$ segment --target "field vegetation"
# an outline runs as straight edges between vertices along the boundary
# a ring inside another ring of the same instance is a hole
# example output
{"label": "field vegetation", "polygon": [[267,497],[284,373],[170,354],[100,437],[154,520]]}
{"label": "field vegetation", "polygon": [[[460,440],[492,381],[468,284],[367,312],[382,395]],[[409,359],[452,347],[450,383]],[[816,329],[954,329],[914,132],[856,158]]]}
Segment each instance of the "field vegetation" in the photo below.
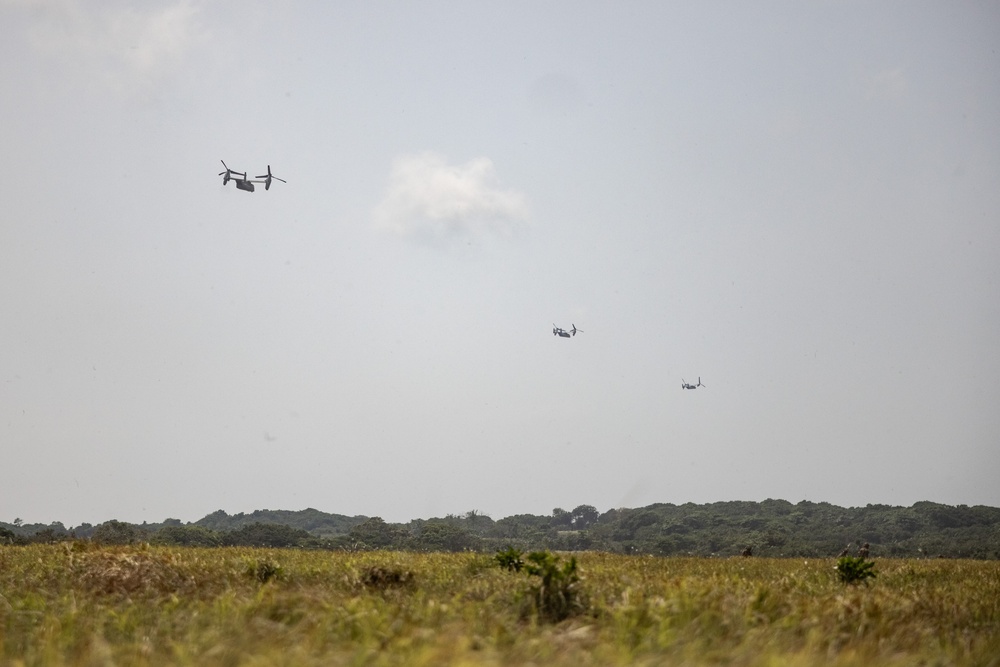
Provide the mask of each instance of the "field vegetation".
{"label": "field vegetation", "polygon": [[705,558],[637,556],[590,552],[521,554],[513,548],[503,554],[317,550],[240,547],[111,546],[81,541],[0,547],[0,663],[4,665],[657,665],[1000,665],[1000,562],[948,559],[876,559],[873,575],[848,582],[838,574],[838,559]]}

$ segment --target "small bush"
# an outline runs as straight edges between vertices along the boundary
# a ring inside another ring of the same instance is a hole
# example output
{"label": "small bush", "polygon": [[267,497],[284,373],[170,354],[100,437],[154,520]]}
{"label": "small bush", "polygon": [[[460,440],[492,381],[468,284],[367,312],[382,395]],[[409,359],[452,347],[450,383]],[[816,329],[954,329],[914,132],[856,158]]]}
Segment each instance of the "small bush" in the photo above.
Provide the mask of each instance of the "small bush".
{"label": "small bush", "polygon": [[528,575],[538,577],[541,581],[530,588],[535,609],[539,616],[545,620],[558,622],[586,610],[586,604],[581,590],[576,558],[572,557],[566,563],[560,563],[560,559],[547,551],[529,553],[523,569]]}
{"label": "small bush", "polygon": [[414,583],[414,576],[412,572],[398,568],[387,568],[378,566],[374,566],[367,569],[362,575],[360,581],[365,588],[377,590],[386,590],[392,588],[402,588],[410,586]]}
{"label": "small bush", "polygon": [[283,571],[280,565],[267,560],[257,560],[259,561],[249,563],[246,570],[246,575],[251,578],[263,584],[269,581],[278,579],[282,576]]}
{"label": "small bush", "polygon": [[499,567],[511,572],[520,572],[524,566],[524,562],[522,558],[523,552],[509,545],[505,550],[498,550],[494,557],[494,559]]}
{"label": "small bush", "polygon": [[496,565],[496,561],[494,559],[481,554],[476,554],[469,558],[466,568],[468,574],[472,576],[479,576]]}
{"label": "small bush", "polygon": [[143,550],[119,551],[108,551],[84,548],[82,542],[74,542],[66,550],[71,570],[85,590],[101,595],[137,597],[182,594],[193,589],[196,583],[182,566],[178,555],[164,552],[153,553]]}
{"label": "small bush", "polygon": [[867,583],[867,580],[876,576],[873,570],[875,563],[872,561],[867,561],[862,557],[843,556],[838,561],[835,567],[841,582],[848,584],[855,585],[862,582]]}

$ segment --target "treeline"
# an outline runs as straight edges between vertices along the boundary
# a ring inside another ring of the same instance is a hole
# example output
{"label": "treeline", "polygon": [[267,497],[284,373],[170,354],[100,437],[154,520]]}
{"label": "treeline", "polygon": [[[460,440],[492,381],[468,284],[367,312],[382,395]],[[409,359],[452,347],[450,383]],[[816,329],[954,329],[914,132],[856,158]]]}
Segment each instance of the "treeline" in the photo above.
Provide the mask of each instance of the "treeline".
{"label": "treeline", "polygon": [[190,524],[171,518],[159,524],[131,524],[114,520],[95,526],[85,524],[68,530],[60,523],[33,525],[0,523],[0,544],[21,544],[67,540],[89,540],[105,544],[148,543],[181,546],[254,546],[344,550],[475,551],[491,552],[511,546],[526,550],[587,550],[669,556],[682,555],[727,557],[744,553],[769,557],[829,557],[867,542],[872,556],[1000,559],[1000,508],[919,502],[910,507],[879,505],[851,508],[804,501],[796,504],[771,499],[761,502],[723,502],[708,504],[657,504],[635,509],[614,509],[602,512],[587,504],[568,511],[557,507],[550,515],[516,515],[496,520],[475,510],[460,514],[396,524],[374,517],[329,514],[313,509],[298,511],[266,510],[230,515],[220,510]]}

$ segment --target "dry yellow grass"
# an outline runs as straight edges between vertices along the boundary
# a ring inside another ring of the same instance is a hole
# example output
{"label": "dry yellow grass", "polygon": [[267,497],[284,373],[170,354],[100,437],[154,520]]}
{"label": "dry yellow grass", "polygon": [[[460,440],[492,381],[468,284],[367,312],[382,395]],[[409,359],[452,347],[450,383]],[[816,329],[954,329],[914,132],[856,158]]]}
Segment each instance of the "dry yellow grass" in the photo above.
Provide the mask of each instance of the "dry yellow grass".
{"label": "dry yellow grass", "polygon": [[941,560],[878,560],[876,578],[869,587],[841,585],[830,560],[677,559],[577,553],[589,610],[559,624],[545,624],[532,613],[528,577],[494,568],[489,556],[470,554],[354,553],[256,549],[98,548],[82,544],[0,548],[0,665],[560,665],[1000,665],[1000,562]]}

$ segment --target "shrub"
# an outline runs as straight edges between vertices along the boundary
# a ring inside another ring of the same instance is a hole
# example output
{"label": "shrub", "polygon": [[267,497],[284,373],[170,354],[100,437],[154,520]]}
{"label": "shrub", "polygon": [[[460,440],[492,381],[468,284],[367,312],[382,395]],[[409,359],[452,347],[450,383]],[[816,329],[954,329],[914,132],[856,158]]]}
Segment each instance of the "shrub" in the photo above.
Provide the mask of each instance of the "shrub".
{"label": "shrub", "polygon": [[530,588],[535,609],[539,616],[548,621],[557,622],[584,611],[586,607],[583,595],[579,588],[580,580],[577,570],[577,562],[575,557],[571,557],[567,562],[561,564],[559,558],[547,551],[531,552],[523,568],[528,575],[538,577],[541,581]]}
{"label": "shrub", "polygon": [[95,594],[111,596],[127,596],[135,599],[175,594],[184,594],[195,586],[195,581],[185,570],[178,555],[165,552],[152,552],[145,550],[106,551],[100,548],[90,548],[83,542],[74,542],[65,547],[72,573],[85,590]]}
{"label": "shrub", "polygon": [[835,567],[841,582],[854,585],[862,582],[867,583],[867,580],[876,576],[873,570],[875,563],[872,561],[867,561],[862,557],[843,556],[838,561]]}
{"label": "shrub", "polygon": [[391,568],[374,566],[367,569],[361,576],[361,583],[365,588],[383,591],[392,588],[403,588],[411,586],[414,582],[414,576],[412,572],[398,568]]}
{"label": "shrub", "polygon": [[279,564],[266,560],[256,560],[258,561],[248,563],[245,573],[248,577],[257,581],[263,584],[273,579],[277,581],[283,574],[283,570]]}
{"label": "shrub", "polygon": [[499,567],[511,572],[520,572],[524,566],[524,562],[522,558],[523,552],[509,545],[506,549],[497,551],[494,559]]}

